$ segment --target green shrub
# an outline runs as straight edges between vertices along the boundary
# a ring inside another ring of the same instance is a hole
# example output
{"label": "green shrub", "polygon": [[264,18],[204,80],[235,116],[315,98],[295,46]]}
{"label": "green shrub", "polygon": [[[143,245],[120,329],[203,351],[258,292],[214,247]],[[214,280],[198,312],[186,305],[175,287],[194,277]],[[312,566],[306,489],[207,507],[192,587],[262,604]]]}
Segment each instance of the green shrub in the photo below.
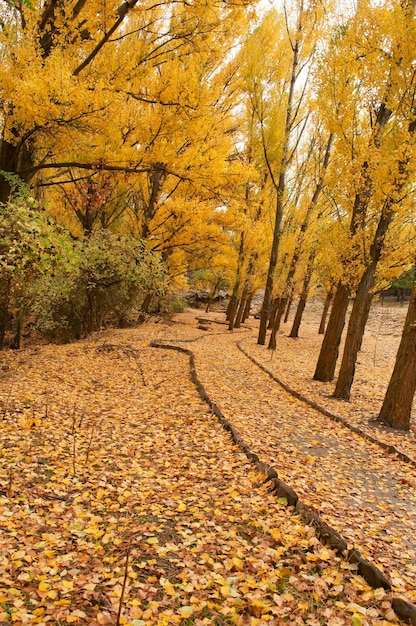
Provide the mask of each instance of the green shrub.
{"label": "green shrub", "polygon": [[165,294],[166,276],[162,262],[147,250],[142,240],[114,235],[108,231],[98,231],[88,238],[74,242],[70,262],[66,258],[53,275],[44,276],[35,286],[38,292],[32,310],[36,318],[36,327],[50,339],[62,341],[86,335],[107,325],[125,326],[139,307],[146,294],[151,293],[158,296]]}

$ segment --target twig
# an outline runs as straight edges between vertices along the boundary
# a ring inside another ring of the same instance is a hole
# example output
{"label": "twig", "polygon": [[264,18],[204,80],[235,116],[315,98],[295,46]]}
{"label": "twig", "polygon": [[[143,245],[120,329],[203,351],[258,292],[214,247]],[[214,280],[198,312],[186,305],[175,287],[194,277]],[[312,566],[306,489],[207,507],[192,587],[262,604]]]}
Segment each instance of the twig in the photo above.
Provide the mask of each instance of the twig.
{"label": "twig", "polygon": [[71,435],[73,435],[75,434],[76,426],[76,404],[74,404],[74,406],[72,416],[72,420]]}
{"label": "twig", "polygon": [[12,497],[13,493],[12,485],[13,483],[13,470],[12,466],[10,466],[9,471],[9,482],[7,492],[7,496],[8,498]]}
{"label": "twig", "polygon": [[73,473],[73,477],[77,476],[76,475],[76,431],[73,435],[73,452],[72,457]]}
{"label": "twig", "polygon": [[122,610],[123,603],[125,592],[126,585],[128,574],[128,568],[129,558],[132,547],[133,546],[130,546],[127,551],[126,556],[124,576],[123,581],[119,604],[116,622],[116,626],[120,626],[120,621]]}
{"label": "twig", "polygon": [[141,376],[143,384],[143,386],[147,386],[147,383],[145,378],[143,369],[141,364],[136,354],[135,355],[135,351],[132,350],[130,353],[136,364]]}
{"label": "twig", "polygon": [[49,398],[50,392],[48,389],[46,393],[45,410],[45,420],[47,420],[49,415]]}
{"label": "twig", "polygon": [[[95,430],[95,423],[94,423],[91,429],[90,437],[89,440],[87,448],[85,462],[84,461],[84,466],[85,468],[88,464],[90,451],[91,449],[93,437]],[[101,424],[102,419],[99,424],[99,427]]]}
{"label": "twig", "polygon": [[84,418],[87,410],[87,408],[86,406],[82,414],[81,415],[78,425],[78,429],[80,429],[82,425],[83,421]]}

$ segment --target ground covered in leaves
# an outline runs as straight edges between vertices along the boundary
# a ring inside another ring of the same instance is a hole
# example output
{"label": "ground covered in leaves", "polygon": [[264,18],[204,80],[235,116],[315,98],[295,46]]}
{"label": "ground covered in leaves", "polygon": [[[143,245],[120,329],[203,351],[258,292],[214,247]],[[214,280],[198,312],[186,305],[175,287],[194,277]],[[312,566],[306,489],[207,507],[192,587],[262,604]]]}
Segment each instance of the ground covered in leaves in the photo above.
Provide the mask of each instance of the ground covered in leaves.
{"label": "ground covered in leaves", "polygon": [[189,376],[189,359],[185,354],[148,347],[152,338],[194,350],[198,374],[209,394],[262,460],[272,463],[284,479],[297,489],[305,502],[310,501],[332,525],[388,573],[397,592],[414,602],[414,513],[407,489],[414,477],[408,466],[379,451],[326,420],[325,432],[317,414],[286,394],[238,350],[237,339],[249,341],[250,329],[231,334],[219,324],[207,332],[199,329],[193,312],[180,315],[171,324],[149,322],[137,330],[101,332],[89,340],[67,346],[39,346],[16,353],[2,353],[0,385],[1,398],[0,519],[0,624],[118,624],[145,625],[260,624],[361,625],[398,623],[390,607],[388,592],[370,589],[351,564],[337,557],[293,511],[273,496],[199,396]]}

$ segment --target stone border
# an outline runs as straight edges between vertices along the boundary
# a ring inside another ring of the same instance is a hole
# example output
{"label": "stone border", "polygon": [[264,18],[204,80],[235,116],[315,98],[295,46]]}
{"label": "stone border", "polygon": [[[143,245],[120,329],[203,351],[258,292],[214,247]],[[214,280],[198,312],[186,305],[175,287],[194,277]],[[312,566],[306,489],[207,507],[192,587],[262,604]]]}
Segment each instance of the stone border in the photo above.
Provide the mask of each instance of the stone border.
{"label": "stone border", "polygon": [[341,424],[367,440],[378,445],[391,454],[395,454],[399,459],[416,467],[416,460],[401,451],[393,445],[382,441],[373,436],[369,433],[356,426],[344,418],[330,411],[292,388],[276,376],[265,366],[260,363],[244,349],[241,345],[245,338],[236,343],[239,350],[251,361],[277,383],[287,392],[293,396],[332,420]]}
{"label": "stone border", "polygon": [[[302,502],[299,498],[295,490],[280,479],[276,470],[269,464],[262,462],[243,439],[237,430],[227,419],[216,404],[209,397],[197,374],[194,353],[189,349],[152,340],[150,347],[172,350],[184,353],[189,356],[191,377],[202,399],[206,402],[225,430],[229,432],[234,443],[239,446],[246,456],[265,477],[265,482],[270,482],[272,492],[279,498],[285,498],[288,506],[293,506],[296,511],[307,525],[313,525],[319,538],[327,544],[338,554],[352,563],[357,564],[357,571],[373,589],[381,587],[387,590],[391,590],[391,584],[387,577],[375,566],[365,559],[356,548],[348,549],[345,539],[334,529],[322,521],[318,511]],[[416,626],[416,606],[398,597],[391,598],[393,611],[406,623]],[[273,378],[270,372],[264,370]],[[312,406],[311,401],[306,402]],[[241,351],[245,353],[237,343]],[[293,395],[298,396],[297,392]]]}

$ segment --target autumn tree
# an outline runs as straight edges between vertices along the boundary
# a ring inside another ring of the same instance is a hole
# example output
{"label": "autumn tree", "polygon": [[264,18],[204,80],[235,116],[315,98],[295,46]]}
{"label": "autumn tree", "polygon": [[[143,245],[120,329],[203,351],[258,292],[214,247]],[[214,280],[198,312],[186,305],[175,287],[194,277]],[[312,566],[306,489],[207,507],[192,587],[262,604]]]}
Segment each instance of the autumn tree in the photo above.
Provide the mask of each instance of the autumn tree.
{"label": "autumn tree", "polygon": [[[305,91],[305,69],[310,61],[317,35],[316,26],[320,18],[318,5],[306,6],[301,2],[290,10],[285,6],[282,14],[275,11],[268,14],[249,39],[245,47],[242,70],[246,98],[250,101],[257,132],[259,151],[262,157],[262,167],[266,170],[273,193],[274,210],[271,249],[259,330],[258,343],[265,344],[267,325],[270,316],[276,267],[278,260],[279,248],[283,219],[288,170],[295,153],[297,143],[306,122],[301,106]],[[299,86],[300,75],[303,75],[303,87]]]}
{"label": "autumn tree", "polygon": [[[140,222],[139,234],[153,236],[154,220],[165,224],[178,219],[172,208],[177,193],[197,204],[194,187],[203,198],[212,197],[225,180],[219,176],[226,166],[229,152],[229,103],[230,93],[225,59],[246,28],[250,14],[249,3],[194,3],[191,8],[188,4],[167,1],[159,5],[133,0],[121,4],[113,3],[104,7],[100,3],[66,2],[57,6],[52,0],[32,10],[25,4],[6,3],[1,14],[4,27],[0,33],[3,69],[0,84],[2,95],[1,167],[47,189],[53,184],[68,185],[68,180],[81,177],[80,173],[109,172],[117,182],[130,175],[136,182],[128,203]],[[0,191],[3,199],[7,198],[10,188],[3,178]],[[166,206],[166,214],[157,216],[162,204]],[[84,208],[76,206],[75,211],[84,211],[84,220],[88,221]],[[186,75],[186,81],[177,80]]]}
{"label": "autumn tree", "polygon": [[[401,204],[410,180],[414,138],[413,107],[414,79],[412,46],[413,26],[410,16],[411,8],[397,4],[393,7],[371,7],[361,3],[355,16],[334,35],[325,67],[325,92],[332,100],[332,114],[326,117],[337,136],[337,147],[346,157],[345,179],[350,181],[354,193],[344,206],[350,216],[350,248],[345,262],[357,266],[356,292],[346,340],[342,364],[335,391],[336,396],[348,399],[353,378],[356,359],[370,308],[375,275],[385,244],[385,239],[391,224]],[[340,282],[337,288],[331,314],[314,377],[318,380],[329,380],[333,377],[350,294],[349,287],[345,282]],[[341,62],[340,51],[348,60],[348,70]],[[385,46],[379,47],[382,32]],[[357,81],[350,81],[353,70]]]}

